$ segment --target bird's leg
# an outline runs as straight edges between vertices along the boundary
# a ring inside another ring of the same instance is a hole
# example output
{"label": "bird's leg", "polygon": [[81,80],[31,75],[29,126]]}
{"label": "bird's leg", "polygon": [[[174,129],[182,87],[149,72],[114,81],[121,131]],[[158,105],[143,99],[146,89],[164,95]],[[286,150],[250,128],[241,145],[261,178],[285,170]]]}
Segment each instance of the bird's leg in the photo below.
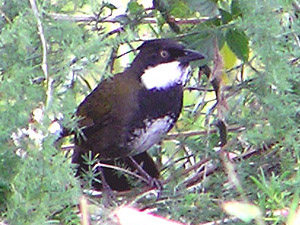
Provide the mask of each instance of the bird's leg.
{"label": "bird's leg", "polygon": [[106,181],[104,174],[104,172],[101,166],[99,165],[98,164],[97,169],[99,172],[100,177],[102,186],[102,190],[104,201],[104,205],[108,206],[112,205],[113,200],[116,198],[116,197],[113,191],[110,187]]}
{"label": "bird's leg", "polygon": [[148,181],[148,184],[149,186],[157,188],[158,190],[162,190],[163,187],[162,186],[161,182],[157,179],[152,177],[143,169],[141,165],[137,163],[135,159],[131,156],[128,157],[128,158],[136,168],[141,175],[145,177],[144,178]]}

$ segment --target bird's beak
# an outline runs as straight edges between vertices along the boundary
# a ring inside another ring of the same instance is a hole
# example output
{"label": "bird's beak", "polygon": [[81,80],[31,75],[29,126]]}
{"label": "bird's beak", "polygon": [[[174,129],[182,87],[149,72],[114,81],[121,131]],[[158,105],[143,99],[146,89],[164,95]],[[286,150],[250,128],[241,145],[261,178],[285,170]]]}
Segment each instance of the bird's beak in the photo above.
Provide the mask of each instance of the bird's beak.
{"label": "bird's beak", "polygon": [[181,63],[182,64],[187,64],[192,61],[200,60],[206,58],[204,55],[196,51],[190,50],[186,49],[188,50],[184,50],[184,53],[185,55],[179,58],[179,60]]}

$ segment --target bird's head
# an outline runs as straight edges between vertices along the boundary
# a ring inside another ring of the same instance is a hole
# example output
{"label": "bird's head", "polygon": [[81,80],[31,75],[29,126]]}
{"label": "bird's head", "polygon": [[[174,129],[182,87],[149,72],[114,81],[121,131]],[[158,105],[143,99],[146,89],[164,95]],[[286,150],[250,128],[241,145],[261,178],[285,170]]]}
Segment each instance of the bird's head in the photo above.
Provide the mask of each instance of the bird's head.
{"label": "bird's head", "polygon": [[154,40],[145,41],[138,49],[140,51],[132,63],[130,68],[139,70],[139,78],[142,83],[146,88],[150,90],[157,89],[159,90],[168,88],[177,85],[184,85],[188,79],[188,75],[190,71],[189,66],[189,62],[197,60],[204,59],[204,56],[198,52],[186,49],[184,46],[173,40],[169,39],[156,39]]}

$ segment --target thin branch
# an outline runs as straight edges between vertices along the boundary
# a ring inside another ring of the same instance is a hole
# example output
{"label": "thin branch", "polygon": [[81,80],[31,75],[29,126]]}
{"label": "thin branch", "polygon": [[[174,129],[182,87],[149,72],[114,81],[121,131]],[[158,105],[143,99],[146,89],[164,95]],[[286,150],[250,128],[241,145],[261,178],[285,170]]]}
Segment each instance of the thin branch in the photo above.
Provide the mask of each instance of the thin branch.
{"label": "thin branch", "polygon": [[133,177],[135,177],[139,179],[140,180],[141,180],[147,184],[148,182],[145,178],[141,176],[136,173],[126,169],[122,168],[121,167],[108,164],[100,163],[102,162],[97,162],[93,168],[93,170],[97,168],[98,167],[100,167],[112,169],[116,171],[120,171],[129,175]]}
{"label": "thin branch", "polygon": [[203,96],[201,102],[198,102],[194,108],[193,111],[194,117],[194,121],[196,121],[199,117],[205,106],[204,102],[206,98],[209,88],[209,81],[206,85],[205,89],[202,94]]}
{"label": "thin branch", "polygon": [[293,2],[292,0],[292,5],[294,8],[296,12],[300,12],[300,7],[299,3],[295,0]]}
{"label": "thin branch", "polygon": [[[185,187],[190,188],[198,184],[202,181],[208,176],[212,174],[218,170],[220,168],[216,165],[212,164],[208,164],[210,162],[208,161],[207,160],[206,165],[207,163],[206,168],[203,168],[203,170],[196,173],[190,178],[184,181],[183,184]],[[204,164],[202,165],[200,165],[199,170],[200,168],[200,167],[204,166]]]}
{"label": "thin branch", "polygon": [[54,80],[51,78],[49,78],[47,60],[47,44],[46,39],[44,33],[44,31],[40,16],[37,5],[35,0],[29,0],[30,2],[31,7],[33,11],[33,13],[37,22],[37,26],[42,46],[42,65],[41,65],[45,78],[45,79],[47,82],[47,93],[46,91],[47,98],[46,103],[46,107],[49,106],[52,100],[52,96]]}
{"label": "thin branch", "polygon": [[[114,18],[107,18],[109,17],[103,18],[99,18],[99,15],[73,15],[71,16],[66,14],[61,14],[51,13],[46,15],[50,17],[53,19],[63,21],[79,22],[83,22],[87,23],[96,22],[96,24],[107,23],[118,23],[122,24],[122,21],[119,20]],[[206,17],[199,18],[183,19],[175,18],[171,17],[173,18],[169,18],[169,22],[171,22],[177,25],[190,24],[197,24],[202,23],[208,20],[210,18]],[[122,26],[119,27],[107,33],[106,36],[107,37],[111,36],[117,33],[125,32],[125,28]],[[154,18],[145,18],[141,20],[141,23],[146,24],[157,24],[157,20]]]}
{"label": "thin branch", "polygon": [[[179,138],[185,138],[193,136],[197,136],[209,134],[213,134],[218,132],[218,129],[211,129],[208,131],[209,130],[194,131],[190,131],[175,133],[168,134],[164,140],[173,140]],[[228,127],[228,132],[241,132],[245,130],[245,127],[239,127],[241,126],[235,127],[237,126],[231,126],[233,127]]]}
{"label": "thin branch", "polygon": [[[71,16],[66,14],[62,14],[50,13],[51,14],[47,14],[47,15],[56,20],[66,21],[79,22],[91,22],[99,20],[97,19],[99,18],[95,15],[73,15]],[[171,18],[171,21],[177,24],[197,24],[202,23],[208,20],[210,18],[206,17],[202,17],[202,18],[182,19],[175,18]],[[122,22],[113,18],[107,19],[109,18],[99,21],[99,23],[120,23]],[[146,18],[142,20],[142,23],[147,24],[156,24],[157,22],[157,20],[152,18]]]}
{"label": "thin branch", "polygon": [[[202,167],[206,164],[211,163],[212,159],[208,157],[203,159],[192,166],[191,167],[184,170],[181,175],[182,177],[185,176],[192,171],[198,170],[199,171],[193,176],[185,180],[183,184],[187,187],[189,188],[195,185],[196,185],[202,181],[204,176],[208,176],[221,169],[221,167],[213,164],[207,165],[208,167],[205,171],[203,170],[199,170]],[[267,144],[261,148],[254,149],[250,148],[248,151],[243,154],[235,156],[229,158],[234,162],[236,162],[241,160],[246,159],[254,155],[258,155],[262,154],[271,149],[278,143],[276,142],[272,142],[269,144]],[[142,194],[144,196],[149,192],[153,191],[156,189],[153,187],[146,186],[139,190]],[[125,196],[131,193],[132,193],[132,189],[127,191],[122,191],[115,194],[118,196]],[[161,180],[161,184],[164,185],[170,182],[173,178],[174,177],[170,177],[165,180]],[[100,194],[96,195],[93,196],[97,197],[99,197],[102,195]]]}
{"label": "thin branch", "polygon": [[212,92],[215,90],[211,89],[207,89],[207,87],[185,87],[184,90],[191,91],[203,91]]}
{"label": "thin branch", "polygon": [[5,19],[9,24],[12,24],[12,22],[10,18],[1,10],[1,7],[0,9],[0,13]]}
{"label": "thin branch", "polygon": [[108,37],[114,34],[123,32],[125,29],[122,27],[118,27],[120,28],[117,28],[111,31],[106,34],[106,37]]}
{"label": "thin branch", "polygon": [[[200,130],[192,131],[181,132],[175,133],[171,133],[166,136],[163,140],[173,140],[179,138],[185,138],[195,136],[205,135],[210,134],[214,134],[218,132],[218,129],[211,129],[209,130],[204,130],[198,131]],[[241,132],[245,130],[246,129],[245,127],[235,126],[232,126],[228,127],[228,132]],[[61,147],[62,151],[70,151],[74,149],[74,144],[70,144]]]}
{"label": "thin branch", "polygon": [[42,69],[44,73],[46,80],[48,80],[48,76],[47,61],[47,45],[42,24],[40,17],[40,15],[37,7],[36,2],[35,0],[29,0],[35,17],[37,22],[37,26],[39,33],[40,39],[41,39],[43,55],[42,65]]}
{"label": "thin branch", "polygon": [[92,224],[90,222],[90,215],[88,210],[89,206],[88,202],[85,196],[83,194],[80,198],[80,202],[79,200],[80,205],[81,219],[81,224],[84,225],[88,225]]}
{"label": "thin branch", "polygon": [[46,102],[45,106],[46,104],[46,108],[49,107],[50,103],[51,105],[53,95],[53,91],[54,79],[50,77],[48,77],[47,84],[47,88],[46,95],[47,97]]}
{"label": "thin branch", "polygon": [[[50,16],[53,19],[61,21],[65,21],[80,22],[90,22],[98,20],[96,15],[72,15],[72,16],[65,14],[61,14],[51,13],[46,15]],[[115,22],[117,22],[116,20]]]}

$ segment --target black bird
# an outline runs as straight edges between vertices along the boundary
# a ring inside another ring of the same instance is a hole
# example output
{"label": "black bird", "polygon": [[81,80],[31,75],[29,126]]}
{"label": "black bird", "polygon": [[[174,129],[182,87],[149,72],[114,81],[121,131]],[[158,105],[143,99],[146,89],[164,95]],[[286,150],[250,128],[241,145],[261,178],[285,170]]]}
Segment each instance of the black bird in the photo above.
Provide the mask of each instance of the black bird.
{"label": "black bird", "polygon": [[[204,59],[203,55],[197,52],[185,49],[184,46],[171,39],[157,39],[146,41],[138,48],[139,52],[129,67],[125,71],[103,81],[85,98],[77,108],[76,115],[80,118],[79,125],[83,134],[75,138],[75,147],[72,162],[78,164],[77,175],[80,175],[87,167],[82,156],[90,151],[93,157],[97,156],[101,162],[112,164],[117,163],[124,164],[133,170],[134,166],[128,157],[131,156],[136,160],[151,177],[157,178],[159,174],[152,159],[145,151],[155,144],[157,144],[166,133],[171,129],[178,118],[182,109],[183,93],[183,88],[189,76],[189,62],[197,60]],[[119,177],[110,169],[103,169],[105,179],[112,189],[119,190],[125,190],[129,188],[129,185],[126,181],[125,177]]]}

